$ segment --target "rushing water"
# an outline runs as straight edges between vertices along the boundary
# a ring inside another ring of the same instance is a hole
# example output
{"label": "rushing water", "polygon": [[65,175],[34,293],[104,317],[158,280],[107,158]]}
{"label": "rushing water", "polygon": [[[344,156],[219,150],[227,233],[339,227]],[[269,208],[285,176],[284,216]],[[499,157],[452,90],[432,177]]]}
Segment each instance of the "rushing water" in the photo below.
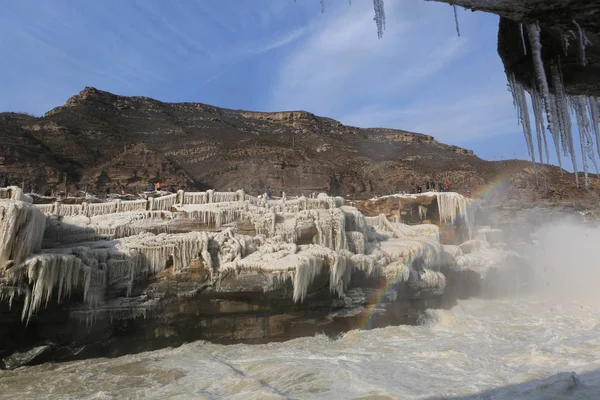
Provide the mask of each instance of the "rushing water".
{"label": "rushing water", "polygon": [[[573,302],[554,304],[550,301],[520,298],[507,300],[469,300],[461,302],[450,311],[433,310],[426,313],[423,325],[390,327],[368,331],[351,331],[336,339],[320,336],[298,339],[283,343],[223,346],[202,342],[191,343],[175,349],[168,349],[111,359],[98,359],[60,364],[50,364],[0,372],[0,398],[71,399],[131,398],[150,399],[226,398],[237,399],[323,398],[354,399],[430,398],[474,395],[492,389],[499,389],[476,398],[544,398],[600,398],[600,308],[590,304]],[[537,379],[546,379],[557,373],[574,371],[580,376],[581,384],[575,391],[567,389],[573,378],[566,374],[549,383],[530,382]]]}
{"label": "rushing water", "polygon": [[[472,299],[461,302],[451,310],[428,310],[420,326],[404,326],[349,332],[334,340],[322,335],[279,343],[225,346],[202,342],[191,343],[175,349],[168,349],[111,359],[99,359],[22,368],[12,371],[0,371],[0,399],[108,399],[112,398],[165,399],[280,399],[284,398],[343,399],[426,399],[452,397],[475,399],[600,399],[600,293],[597,288],[600,281],[600,227],[585,228],[569,222],[555,222],[539,230],[537,237],[539,245],[526,252],[538,280],[535,296],[493,300]],[[579,383],[575,382],[571,370],[579,375]]]}

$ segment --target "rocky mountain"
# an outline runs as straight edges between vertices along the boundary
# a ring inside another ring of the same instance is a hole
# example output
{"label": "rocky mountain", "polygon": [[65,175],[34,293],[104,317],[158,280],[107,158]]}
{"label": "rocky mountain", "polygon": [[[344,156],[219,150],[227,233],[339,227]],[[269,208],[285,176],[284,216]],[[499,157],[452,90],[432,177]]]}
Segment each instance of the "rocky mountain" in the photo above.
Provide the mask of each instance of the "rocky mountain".
{"label": "rocky mountain", "polygon": [[[582,194],[574,188],[574,178],[554,167],[538,168],[537,175],[526,161],[491,162],[480,159],[469,150],[440,143],[431,136],[399,130],[375,128],[367,129],[346,126],[337,121],[302,111],[264,113],[224,109],[198,103],[166,103],[144,97],[125,97],[88,87],[59,107],[53,109],[40,118],[14,113],[0,113],[0,173],[14,183],[33,182],[38,191],[59,190],[66,184],[71,192],[78,189],[102,192],[108,187],[113,191],[123,188],[129,192],[141,191],[152,181],[160,181],[165,187],[227,190],[242,187],[249,193],[260,194],[269,185],[277,195],[281,190],[292,195],[320,191],[360,198],[402,190],[410,191],[415,183],[429,181],[450,183],[454,189],[462,192],[484,190],[501,182],[508,186],[500,194],[513,193],[511,198],[527,201],[567,199]],[[599,188],[595,178],[592,182],[592,193]]]}

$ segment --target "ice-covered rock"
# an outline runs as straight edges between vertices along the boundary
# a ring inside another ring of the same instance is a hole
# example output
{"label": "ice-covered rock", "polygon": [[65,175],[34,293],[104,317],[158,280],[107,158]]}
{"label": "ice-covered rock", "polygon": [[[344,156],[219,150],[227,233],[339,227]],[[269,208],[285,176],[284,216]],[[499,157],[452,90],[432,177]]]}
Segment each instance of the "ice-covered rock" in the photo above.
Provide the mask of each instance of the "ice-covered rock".
{"label": "ice-covered rock", "polygon": [[[231,310],[260,311],[268,314],[277,306],[268,299],[275,298],[288,313],[296,307],[322,307],[326,310],[348,306],[348,293],[359,289],[370,295],[360,307],[381,297],[387,302],[403,301],[409,296],[440,297],[449,285],[445,275],[449,265],[459,270],[484,271],[500,258],[501,249],[487,247],[469,253],[460,246],[441,244],[439,226],[426,224],[412,226],[391,221],[384,215],[365,217],[358,209],[345,205],[344,199],[321,194],[315,198],[258,199],[242,192],[180,192],[151,199],[70,205],[58,203],[41,207],[14,200],[0,200],[0,259],[7,268],[0,269],[0,299],[20,313],[25,324],[55,306],[68,310],[70,315],[90,325],[99,319],[118,320],[153,315],[160,320],[163,313],[188,315],[184,303],[191,302],[204,311],[194,314],[205,322]],[[460,197],[448,196],[441,204],[443,217],[450,221],[467,212]],[[239,337],[253,330],[243,326],[230,330],[225,325],[215,330]],[[386,306],[378,305],[379,314]],[[210,332],[206,325],[201,331]]]}
{"label": "ice-covered rock", "polygon": [[10,200],[6,201],[0,201],[0,277],[7,268],[7,263],[19,264],[24,261],[26,257],[40,250],[42,243],[46,219],[44,215],[35,207],[27,203],[17,200]]}

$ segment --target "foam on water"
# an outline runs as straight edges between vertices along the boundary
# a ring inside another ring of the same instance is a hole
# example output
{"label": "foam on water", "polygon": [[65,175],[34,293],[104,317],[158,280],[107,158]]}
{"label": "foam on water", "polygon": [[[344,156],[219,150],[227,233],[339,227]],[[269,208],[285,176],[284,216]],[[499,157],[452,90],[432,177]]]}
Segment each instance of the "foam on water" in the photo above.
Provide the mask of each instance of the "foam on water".
{"label": "foam on water", "polygon": [[[191,343],[175,349],[168,349],[112,359],[101,359],[24,368],[0,373],[0,398],[95,398],[227,398],[238,399],[325,398],[335,399],[370,398],[434,398],[448,396],[471,396],[492,389],[484,399],[541,398],[600,398],[600,313],[597,307],[576,302],[557,304],[522,298],[498,301],[470,300],[461,302],[451,310],[430,310],[423,317],[422,326],[403,326],[363,331],[352,331],[335,340],[322,336],[303,338],[282,343],[224,346],[201,342]],[[573,390],[574,380],[569,371],[577,372],[582,383]],[[552,378],[541,383],[532,380]]]}

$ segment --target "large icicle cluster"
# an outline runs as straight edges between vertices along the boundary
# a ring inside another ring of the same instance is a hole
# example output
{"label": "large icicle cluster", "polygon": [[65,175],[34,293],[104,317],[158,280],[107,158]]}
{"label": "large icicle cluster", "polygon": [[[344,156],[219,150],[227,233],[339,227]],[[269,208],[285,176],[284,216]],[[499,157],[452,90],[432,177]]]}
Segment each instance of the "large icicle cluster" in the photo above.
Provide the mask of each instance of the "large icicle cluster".
{"label": "large icicle cluster", "polygon": [[46,220],[44,215],[34,207],[24,202],[12,200],[0,201],[0,275],[7,269],[9,260],[15,264],[20,264],[26,258],[33,253],[40,251]]}
{"label": "large icicle cluster", "polygon": [[[535,165],[535,150],[529,113],[529,106],[525,94],[528,90],[534,117],[534,121],[537,139],[537,149],[540,161],[544,160],[543,154],[549,163],[548,147],[545,132],[546,124],[552,137],[559,165],[562,167],[562,155],[570,157],[576,178],[576,183],[579,187],[578,165],[575,147],[571,115],[575,115],[581,147],[580,152],[585,180],[585,187],[589,184],[588,173],[590,160],[597,171],[597,165],[594,146],[600,156],[600,110],[597,98],[585,96],[575,96],[567,95],[563,84],[559,62],[551,62],[547,69],[542,58],[542,47],[540,37],[541,29],[538,24],[530,24],[525,27],[521,26],[522,32],[526,29],[536,78],[530,89],[525,89],[523,85],[517,81],[513,73],[507,73],[509,86],[522,128],[530,157]],[[589,43],[582,29],[575,23],[578,29],[581,46],[582,64],[585,65],[585,47]],[[524,51],[527,55],[527,48],[524,42]]]}
{"label": "large icicle cluster", "polygon": [[12,284],[17,286],[26,281],[33,286],[31,291],[26,293],[25,304],[22,312],[23,318],[29,321],[32,315],[41,307],[42,303],[48,304],[55,290],[59,303],[70,296],[73,289],[81,286],[84,290],[83,299],[87,301],[87,290],[90,284],[90,268],[84,265],[82,260],[73,255],[49,254],[41,254],[26,259],[20,266],[11,268],[8,272],[8,276]]}
{"label": "large icicle cluster", "polygon": [[457,221],[457,216],[461,216],[464,220],[465,225],[467,226],[469,237],[471,238],[473,234],[474,218],[473,211],[469,204],[469,201],[465,197],[453,192],[442,192],[440,193],[436,193],[440,218],[441,223],[448,223],[453,224]]}

